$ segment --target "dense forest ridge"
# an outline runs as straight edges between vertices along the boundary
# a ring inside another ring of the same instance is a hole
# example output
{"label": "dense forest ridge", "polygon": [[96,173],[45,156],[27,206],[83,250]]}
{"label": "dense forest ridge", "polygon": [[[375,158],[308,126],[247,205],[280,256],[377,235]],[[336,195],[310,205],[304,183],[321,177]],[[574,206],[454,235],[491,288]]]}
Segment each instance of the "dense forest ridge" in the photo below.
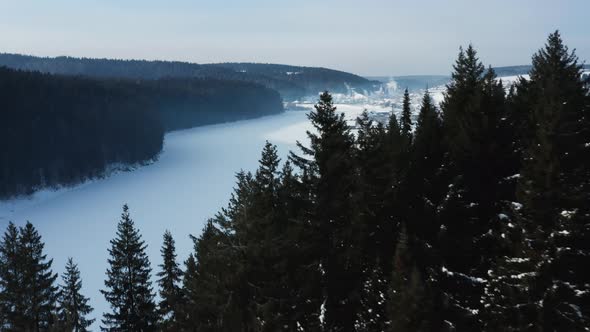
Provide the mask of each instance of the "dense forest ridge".
{"label": "dense forest ridge", "polygon": [[[236,187],[227,207],[208,221],[200,237],[194,237],[194,250],[181,268],[170,232],[164,234],[157,275],[159,303],[150,282],[152,271],[144,242],[125,205],[110,249],[103,295],[111,307],[100,322],[103,331],[331,331],[443,332],[586,331],[590,328],[590,205],[590,82],[579,75],[583,68],[556,31],[534,56],[529,80],[519,80],[507,91],[492,69],[486,70],[472,45],[460,52],[440,111],[426,91],[421,102],[418,120],[412,121],[409,93],[404,93],[403,110],[399,120],[393,113],[386,124],[374,124],[365,113],[357,119],[358,132],[354,136],[343,115],[338,113],[329,92],[324,93],[308,117],[317,131],[308,133],[309,142],[281,164],[275,145],[265,144],[256,172],[238,172]],[[0,316],[4,327],[14,330],[50,331],[73,327],[82,332],[92,323],[90,301],[80,293],[81,278],[75,263],[69,260],[58,291],[50,260],[43,253],[42,239],[30,222],[19,228],[10,222],[0,243]]]}
{"label": "dense forest ridge", "polygon": [[11,69],[0,67],[0,97],[2,101],[0,114],[0,199],[29,194],[42,188],[77,184],[86,180],[105,176],[112,165],[125,165],[146,163],[156,159],[162,149],[165,132],[198,126],[253,118],[283,112],[283,105],[279,93],[256,83],[205,78],[115,79],[51,74]]}
{"label": "dense forest ridge", "polygon": [[294,100],[309,96],[316,96],[319,91],[329,90],[336,93],[346,93],[351,88],[361,91],[369,91],[379,87],[380,83],[352,74],[326,68],[254,63],[232,63],[202,64],[174,61],[158,61],[80,58],[63,56],[57,57],[40,57],[25,55],[0,53],[0,64],[11,68],[57,74],[78,75],[106,78],[156,79],[165,78],[188,78],[192,77],[242,81],[257,83],[279,91],[284,100]]}

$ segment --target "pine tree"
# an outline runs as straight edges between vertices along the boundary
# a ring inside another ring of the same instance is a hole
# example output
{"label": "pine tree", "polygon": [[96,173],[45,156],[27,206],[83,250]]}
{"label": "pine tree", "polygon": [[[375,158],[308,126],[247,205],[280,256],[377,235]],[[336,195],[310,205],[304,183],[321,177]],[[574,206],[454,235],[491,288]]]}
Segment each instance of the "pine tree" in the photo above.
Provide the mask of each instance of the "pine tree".
{"label": "pine tree", "polygon": [[372,271],[376,262],[380,261],[379,271],[389,271],[391,267],[390,263],[393,253],[391,242],[395,235],[395,228],[393,216],[395,208],[391,202],[395,199],[393,187],[398,180],[395,176],[395,163],[392,143],[388,139],[388,134],[385,127],[380,123],[375,124],[370,120],[366,111],[357,120],[357,150],[356,155],[357,159],[359,184],[358,191],[358,202],[362,231],[360,235],[363,239],[362,247],[364,251],[364,259],[367,271]]}
{"label": "pine tree", "polygon": [[257,302],[259,319],[262,323],[261,331],[287,330],[292,332],[305,327],[311,328],[315,325],[310,322],[316,314],[313,309],[316,302],[312,291],[317,284],[314,280],[318,274],[308,270],[306,266],[314,266],[316,261],[303,256],[308,239],[301,236],[309,230],[301,221],[301,211],[297,207],[303,207],[304,201],[300,183],[294,174],[290,162],[286,162],[282,169],[278,172],[279,160],[275,146],[267,142],[263,150],[259,168],[255,174],[253,208],[256,213],[250,215],[250,226],[259,229],[258,234],[248,240],[249,246],[257,247],[260,252],[247,260],[251,262],[257,262],[254,278],[250,283],[257,286]]}
{"label": "pine tree", "polygon": [[400,143],[402,135],[400,125],[394,112],[392,111],[388,120],[387,127],[387,132],[391,143],[396,145],[400,145],[399,147],[401,150],[401,145]]}
{"label": "pine tree", "polygon": [[[222,323],[219,328],[229,330],[251,330],[259,327],[256,307],[253,303],[253,292],[256,288],[249,283],[248,274],[248,262],[245,255],[244,234],[239,228],[244,229],[248,222],[249,216],[254,213],[253,208],[254,193],[256,189],[254,175],[242,171],[237,174],[237,184],[228,206],[212,220],[211,227],[205,228],[208,236],[195,242],[195,249],[199,269],[203,276],[209,276],[213,284],[207,287],[213,287],[217,285],[218,289],[227,289],[232,295],[227,295],[218,290],[220,301],[224,301],[223,310],[219,311]],[[235,272],[230,275],[225,274],[229,270]]]}
{"label": "pine tree", "polygon": [[183,279],[183,289],[184,300],[179,321],[183,330],[190,331],[243,331],[243,320],[254,319],[254,314],[242,307],[247,304],[242,293],[243,267],[232,245],[233,238],[215,226],[221,217],[219,214],[216,218],[208,221],[201,235],[197,238],[193,237],[195,249],[195,254],[191,254],[185,263],[186,268]]}
{"label": "pine tree", "polygon": [[[405,152],[406,150],[400,126],[395,113],[391,112],[386,128],[386,163],[390,173],[389,185],[391,189],[383,193],[391,200],[397,200],[403,176],[402,166],[404,164],[402,159],[406,156]],[[397,203],[395,209],[400,206]],[[393,210],[389,212],[394,212]]]}
{"label": "pine tree", "polygon": [[[433,171],[440,167],[440,161],[442,150],[440,144],[442,136],[442,124],[440,116],[428,91],[426,91],[423,96],[418,116],[413,147],[413,155],[412,166],[428,168]],[[422,170],[418,173],[428,173],[428,170]]]}
{"label": "pine tree", "polygon": [[412,122],[411,103],[409,93],[407,87],[404,92],[402,106],[402,112],[400,121],[402,137],[403,137],[405,141],[405,145],[409,147],[411,145],[413,136],[412,132],[412,128],[413,124]]}
{"label": "pine tree", "polygon": [[[241,171],[237,175],[237,184],[231,196],[229,205],[208,222],[201,236],[193,238],[195,250],[193,257],[188,260],[183,282],[183,291],[184,303],[180,319],[182,327],[187,330],[210,331],[228,330],[234,331],[259,329],[260,325],[258,320],[260,312],[256,302],[260,284],[252,278],[252,272],[260,264],[250,260],[251,251],[257,251],[254,241],[259,234],[258,224],[253,219],[257,214],[253,207],[255,202],[255,193],[261,188],[252,174]],[[259,179],[264,176],[259,172]],[[253,229],[248,229],[250,225]]]}
{"label": "pine tree", "polygon": [[178,317],[178,310],[182,300],[180,284],[182,276],[182,272],[179,267],[176,261],[175,242],[170,231],[165,231],[163,238],[163,244],[161,251],[163,262],[160,266],[161,271],[157,273],[161,299],[158,308],[162,321],[161,328],[164,330],[170,330],[174,331],[177,327]]}
{"label": "pine tree", "polygon": [[[401,117],[398,125],[393,111],[389,122],[390,156],[392,166],[390,171],[393,175],[391,185],[391,193],[386,194],[394,204],[391,204],[391,208],[389,213],[393,218],[396,228],[403,224],[413,226],[409,221],[412,216],[415,212],[415,207],[411,206],[416,202],[412,202],[413,188],[410,182],[412,174],[412,148],[414,137],[412,130],[413,126],[410,95],[406,87],[403,96]],[[389,263],[393,262],[393,256],[389,256],[384,261]],[[395,246],[389,245],[390,250]],[[384,271],[391,271],[390,267]]]}
{"label": "pine tree", "polygon": [[22,280],[24,299],[26,306],[23,312],[26,321],[25,330],[32,330],[37,331],[49,329],[54,322],[57,296],[57,288],[54,284],[58,276],[51,271],[52,259],[47,260],[46,256],[43,252],[44,244],[41,240],[41,236],[29,221],[25,226],[20,229],[19,254],[22,266]]}
{"label": "pine tree", "polygon": [[587,284],[580,280],[588,280],[587,271],[577,268],[587,263],[587,244],[588,217],[587,204],[582,202],[588,199],[588,165],[582,161],[588,159],[588,152],[583,143],[589,140],[587,121],[588,117],[587,89],[579,76],[580,70],[574,52],[569,53],[557,32],[550,35],[546,46],[534,56],[530,82],[521,80],[512,94],[517,108],[529,116],[528,122],[521,126],[526,134],[520,139],[523,168],[519,175],[518,202],[513,202],[503,218],[508,226],[501,230],[506,252],[491,271],[492,279],[486,293],[491,310],[488,320],[488,330],[520,331],[524,329],[550,331],[561,329],[566,330],[582,330],[588,323],[589,314],[586,308],[589,300]]}
{"label": "pine tree", "polygon": [[379,330],[386,325],[385,304],[385,297],[389,278],[384,271],[390,271],[393,252],[391,242],[395,237],[395,227],[393,215],[393,184],[396,182],[391,147],[385,127],[380,123],[374,124],[365,110],[357,120],[357,150],[356,154],[358,169],[358,197],[360,230],[358,237],[362,239],[361,248],[363,255],[361,305],[357,322],[357,330],[369,331]]}
{"label": "pine tree", "polygon": [[538,123],[533,140],[526,154],[527,159],[522,173],[520,199],[524,206],[524,219],[537,224],[536,249],[540,254],[541,263],[537,271],[538,276],[532,289],[533,298],[540,300],[541,325],[546,331],[562,327],[572,330],[582,329],[590,324],[588,272],[580,267],[588,263],[590,250],[588,246],[590,218],[588,203],[590,188],[589,178],[590,170],[588,163],[590,153],[586,143],[590,141],[590,108],[588,102],[588,89],[580,76],[581,69],[574,51],[570,52],[564,44],[558,31],[548,37],[546,46],[533,56],[533,67],[530,74],[533,93],[536,99],[531,108],[533,121]]}
{"label": "pine tree", "polygon": [[283,258],[277,254],[281,244],[285,225],[284,220],[279,220],[279,202],[278,198],[280,183],[278,166],[280,162],[276,146],[266,141],[259,162],[259,166],[252,182],[252,190],[248,212],[240,215],[234,220],[236,240],[241,244],[239,250],[244,269],[243,282],[248,288],[244,293],[248,296],[245,300],[249,308],[248,312],[253,313],[252,322],[261,322],[260,329],[272,331],[287,324],[279,307],[281,302],[285,301],[280,282],[280,267]]}
{"label": "pine tree", "polygon": [[440,313],[432,308],[444,306],[439,297],[441,290],[438,284],[441,270],[439,240],[440,223],[437,213],[446,190],[445,179],[442,175],[444,150],[443,143],[442,120],[427,90],[422,99],[412,146],[410,152],[408,170],[400,186],[403,190],[405,206],[400,207],[400,218],[404,228],[397,240],[393,277],[390,283],[390,327],[394,330],[441,330],[443,325]]}
{"label": "pine tree", "polygon": [[442,105],[446,155],[443,176],[449,178],[447,191],[445,198],[437,212],[441,224],[440,241],[441,274],[440,287],[448,303],[446,319],[458,329],[481,329],[480,313],[483,309],[481,298],[489,269],[492,263],[494,252],[490,249],[494,246],[492,237],[488,236],[491,220],[500,209],[497,205],[497,198],[492,195],[499,180],[496,170],[489,166],[494,164],[495,143],[494,138],[498,132],[498,115],[502,112],[504,93],[501,84],[497,85],[494,72],[490,69],[484,76],[484,68],[471,44],[465,52],[461,49]]}
{"label": "pine tree", "polygon": [[104,314],[102,331],[156,331],[158,318],[154,301],[154,295],[150,279],[151,270],[149,261],[146,252],[146,246],[134,224],[133,220],[130,218],[128,206],[124,204],[120,222],[117,228],[117,237],[110,241],[111,245],[109,252],[107,275],[105,282],[106,289],[101,291],[111,306],[112,312]]}
{"label": "pine tree", "polygon": [[280,268],[282,275],[280,280],[276,280],[284,290],[284,297],[289,300],[283,300],[280,306],[284,319],[290,323],[283,330],[296,330],[315,331],[320,329],[319,309],[321,304],[321,277],[318,257],[315,251],[318,234],[314,225],[308,222],[312,204],[309,193],[310,187],[304,174],[300,175],[295,174],[290,161],[286,161],[280,173],[279,206],[280,218],[286,223],[280,231],[283,235],[277,249],[279,256],[283,258]]}
{"label": "pine tree", "polygon": [[[477,165],[481,169],[474,175],[469,175],[478,180],[474,186],[484,185],[492,190],[477,190],[474,198],[481,201],[479,214],[483,217],[489,216],[497,212],[497,205],[500,201],[513,200],[515,189],[515,181],[509,181],[518,169],[520,164],[514,156],[515,152],[513,147],[516,136],[512,125],[506,122],[509,115],[504,85],[501,80],[497,79],[495,71],[490,67],[484,72],[481,99],[481,116],[475,128],[479,133],[473,135],[473,140],[479,141],[479,154],[475,155]],[[498,155],[506,156],[498,159]]]}
{"label": "pine tree", "polygon": [[70,330],[77,332],[87,332],[89,327],[96,319],[88,319],[86,316],[94,310],[88,303],[90,299],[85,297],[81,293],[82,283],[79,269],[70,257],[66,265],[64,274],[62,276],[63,283],[60,287],[58,315],[60,322]]}
{"label": "pine tree", "polygon": [[182,331],[197,331],[197,327],[193,324],[197,321],[197,303],[194,302],[198,297],[198,286],[197,264],[193,255],[192,252],[184,263],[185,267],[183,275],[181,292],[182,290],[182,301],[178,313],[178,319],[179,325]]}
{"label": "pine tree", "polygon": [[47,331],[55,322],[55,307],[57,296],[57,288],[53,285],[57,276],[51,272],[52,260],[48,260],[43,252],[44,245],[39,234],[32,224],[28,222],[24,227],[18,228],[10,221],[0,246],[0,306],[3,323],[2,328],[8,331]]}
{"label": "pine tree", "polygon": [[26,304],[24,300],[24,288],[27,286],[23,284],[23,270],[21,254],[19,247],[20,238],[18,228],[10,221],[0,243],[0,316],[2,319],[2,327],[8,331],[16,331],[24,329]]}
{"label": "pine tree", "polygon": [[399,154],[396,160],[396,168],[395,172],[397,175],[397,193],[395,199],[397,203],[398,219],[406,219],[404,218],[408,213],[408,198],[410,188],[408,186],[407,180],[411,160],[411,147],[413,142],[411,102],[407,87],[403,94],[402,112],[399,125],[401,133],[401,140],[399,143]]}
{"label": "pine tree", "polygon": [[588,177],[590,170],[587,162],[589,154],[586,142],[590,141],[588,121],[589,117],[588,90],[581,78],[576,56],[563,43],[558,31],[550,35],[544,49],[533,55],[533,67],[530,74],[530,81],[520,93],[526,104],[529,116],[531,138],[527,140],[528,146],[524,152],[523,167],[519,181],[518,199],[523,208],[516,211],[512,220],[522,232],[521,240],[524,245],[511,248],[509,258],[499,262],[495,272],[494,287],[489,290],[496,302],[502,304],[494,318],[508,330],[517,330],[523,326],[537,328],[544,331],[564,330],[581,330],[588,326],[590,315],[588,308],[590,290],[587,283],[588,273],[580,267],[588,263],[588,236],[589,214],[587,206],[589,192]]}
{"label": "pine tree", "polygon": [[[555,222],[555,217],[560,211],[560,205],[565,197],[576,197],[579,195],[568,195],[585,183],[567,183],[566,171],[584,171],[580,166],[581,157],[587,154],[584,138],[588,131],[586,125],[588,120],[585,116],[587,105],[587,90],[580,76],[580,68],[574,51],[570,53],[562,41],[559,32],[549,35],[546,47],[533,56],[533,67],[530,74],[530,94],[531,103],[529,107],[530,121],[535,124],[532,140],[525,155],[524,171],[521,179],[520,198],[529,214],[544,227],[552,227]],[[570,174],[570,178],[579,179],[578,174]]]}
{"label": "pine tree", "polygon": [[307,148],[299,142],[298,147],[312,160],[292,154],[291,159],[294,163],[313,178],[312,191],[314,204],[311,219],[316,224],[321,238],[317,243],[315,254],[319,259],[323,273],[325,289],[325,329],[329,331],[353,330],[359,306],[360,291],[362,283],[360,274],[361,268],[361,254],[357,236],[359,226],[358,224],[354,194],[356,185],[354,155],[353,156],[354,140],[343,114],[337,114],[332,98],[328,92],[324,92],[314,110],[308,116],[318,133],[307,132],[311,144]]}
{"label": "pine tree", "polygon": [[478,153],[476,144],[479,143],[472,139],[473,135],[477,135],[477,126],[481,121],[483,115],[480,108],[481,104],[481,95],[483,83],[483,79],[484,67],[477,57],[477,52],[470,44],[465,52],[461,47],[458,57],[454,66],[451,82],[448,84],[441,107],[443,112],[444,127],[446,138],[446,144],[451,154],[450,159],[456,169],[461,170],[467,169],[469,162],[474,161],[471,157],[472,152]]}
{"label": "pine tree", "polygon": [[406,189],[405,196],[406,205],[405,210],[406,226],[410,242],[411,251],[420,266],[424,267],[428,265],[426,261],[426,247],[433,248],[440,227],[436,217],[436,212],[446,188],[441,178],[441,170],[443,166],[444,149],[442,143],[443,138],[442,123],[438,112],[427,90],[422,100],[409,161],[409,166],[404,185]]}

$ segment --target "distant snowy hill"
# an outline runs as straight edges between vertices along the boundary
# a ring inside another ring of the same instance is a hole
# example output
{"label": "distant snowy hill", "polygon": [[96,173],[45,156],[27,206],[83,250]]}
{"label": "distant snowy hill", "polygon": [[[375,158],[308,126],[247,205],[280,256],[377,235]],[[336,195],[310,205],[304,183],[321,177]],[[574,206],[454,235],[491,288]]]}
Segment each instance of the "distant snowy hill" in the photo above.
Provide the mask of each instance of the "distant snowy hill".
{"label": "distant snowy hill", "polygon": [[[430,88],[445,85],[451,79],[450,75],[406,75],[404,76],[366,76],[367,79],[384,83],[389,83],[394,82],[399,89],[403,89],[407,88],[411,91],[415,91],[422,90],[428,87]],[[517,65],[513,66],[509,66],[493,67],[498,77],[506,81],[505,77],[510,77],[509,80],[518,76],[527,75],[533,66],[530,65]],[[585,75],[590,75],[590,65],[585,65],[584,68]]]}
{"label": "distant snowy hill", "polygon": [[279,91],[284,99],[291,100],[297,99],[310,95],[316,96],[318,92],[328,90],[338,93],[345,93],[350,87],[360,90],[370,90],[378,87],[380,83],[349,73],[325,68],[253,63],[234,63],[200,64],[186,62],[104,59],[65,57],[43,57],[15,54],[0,54],[0,66],[5,66],[16,69],[37,71],[49,73],[71,75],[81,75],[93,77],[110,78],[152,79],[167,78],[185,78],[189,77],[212,78],[222,80],[243,81],[257,83],[273,89]]}
{"label": "distant snowy hill", "polygon": [[[531,65],[518,65],[516,66],[512,66],[494,67],[494,69],[499,77],[502,76],[513,76],[524,75],[529,73],[532,67]],[[584,65],[584,69],[586,70],[590,70],[590,65]]]}
{"label": "distant snowy hill", "polygon": [[[283,85],[292,85],[294,89],[301,89],[305,95],[311,95],[316,96],[318,92],[327,90],[332,92],[339,93],[347,92],[350,87],[360,91],[370,91],[379,87],[381,82],[367,79],[357,75],[346,72],[320,67],[309,67],[273,64],[249,63],[220,63],[202,65],[208,68],[217,68],[230,69],[246,77],[252,77],[261,81],[261,83],[268,81],[274,83],[279,82]],[[289,95],[296,91],[289,91],[277,86],[277,89],[285,95]]]}

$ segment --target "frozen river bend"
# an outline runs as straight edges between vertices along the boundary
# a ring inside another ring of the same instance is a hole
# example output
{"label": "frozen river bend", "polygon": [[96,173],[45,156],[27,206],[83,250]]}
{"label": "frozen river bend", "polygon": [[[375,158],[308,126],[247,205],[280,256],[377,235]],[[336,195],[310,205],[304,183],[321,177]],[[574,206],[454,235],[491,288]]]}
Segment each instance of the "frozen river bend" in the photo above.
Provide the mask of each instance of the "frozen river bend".
{"label": "frozen river bend", "polygon": [[[284,161],[289,150],[294,150],[296,139],[306,143],[306,131],[311,127],[304,111],[288,111],[279,115],[225,124],[208,126],[170,133],[166,136],[163,152],[157,162],[130,172],[121,172],[104,179],[53,192],[42,192],[29,199],[23,199],[0,203],[0,225],[3,231],[10,220],[21,226],[28,220],[32,222],[42,235],[48,257],[54,259],[53,270],[61,274],[67,258],[71,256],[78,263],[82,274],[84,294],[91,298],[91,303],[95,310],[92,315],[99,323],[103,312],[109,309],[99,290],[103,288],[108,254],[109,242],[114,236],[124,202],[129,204],[131,215],[145,240],[153,271],[158,271],[161,260],[159,251],[162,244],[162,235],[166,229],[171,231],[176,241],[179,261],[184,261],[193,248],[188,234],[199,235],[206,220],[226,205],[234,184],[234,174],[241,169],[255,171],[264,142],[268,140],[277,145]],[[363,105],[338,105],[349,119],[353,119],[364,109]]]}

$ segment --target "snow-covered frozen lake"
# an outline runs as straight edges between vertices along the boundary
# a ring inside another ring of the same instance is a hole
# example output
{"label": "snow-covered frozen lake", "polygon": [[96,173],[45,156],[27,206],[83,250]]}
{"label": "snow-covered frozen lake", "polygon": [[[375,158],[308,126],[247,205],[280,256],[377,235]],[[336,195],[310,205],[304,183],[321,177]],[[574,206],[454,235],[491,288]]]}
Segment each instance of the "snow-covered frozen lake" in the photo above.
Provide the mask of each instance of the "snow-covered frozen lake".
{"label": "snow-covered frozen lake", "polygon": [[[95,310],[91,316],[98,318],[93,328],[97,329],[103,312],[110,309],[99,290],[103,288],[107,263],[107,250],[110,246],[109,241],[114,237],[123,203],[129,204],[131,215],[148,246],[147,250],[154,273],[161,262],[160,249],[163,234],[166,229],[171,231],[176,241],[179,261],[184,261],[193,248],[188,234],[199,235],[206,220],[226,205],[235,182],[234,174],[241,169],[255,171],[264,141],[268,140],[277,145],[281,154],[285,159],[289,150],[294,150],[296,139],[306,143],[306,131],[311,127],[304,111],[288,111],[282,114],[251,120],[201,127],[166,134],[164,149],[158,161],[130,172],[121,172],[106,178],[55,192],[42,192],[29,199],[0,202],[0,225],[2,234],[10,220],[21,226],[28,220],[32,222],[42,235],[48,257],[54,259],[53,268],[55,272],[61,273],[68,257],[72,257],[79,265],[83,280],[83,293],[91,298],[91,303]],[[353,105],[338,105],[338,109],[346,114],[349,119],[355,119],[365,107],[371,110],[383,110],[377,106]]]}

